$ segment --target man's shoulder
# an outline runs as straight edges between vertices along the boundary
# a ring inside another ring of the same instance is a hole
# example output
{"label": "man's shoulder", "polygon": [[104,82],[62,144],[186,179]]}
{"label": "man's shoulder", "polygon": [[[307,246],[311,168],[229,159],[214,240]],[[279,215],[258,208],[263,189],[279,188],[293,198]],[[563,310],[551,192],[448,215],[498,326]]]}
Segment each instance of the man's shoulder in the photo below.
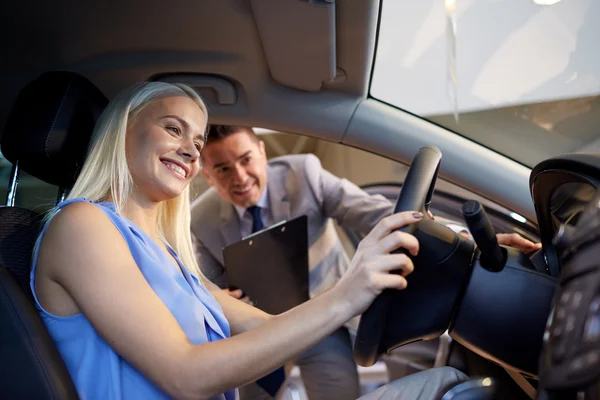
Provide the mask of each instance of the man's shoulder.
{"label": "man's shoulder", "polygon": [[292,155],[285,155],[272,158],[268,161],[269,169],[274,172],[285,173],[304,173],[308,170],[312,170],[316,168],[320,169],[321,165],[320,161],[314,154],[294,154]]}
{"label": "man's shoulder", "polygon": [[288,200],[295,204],[294,200],[301,202],[310,194],[318,200],[321,196],[318,194],[319,178],[322,172],[321,164],[318,158],[312,154],[294,154],[272,158],[269,162],[268,174],[270,183],[269,187],[273,189],[277,188],[284,191]]}
{"label": "man's shoulder", "polygon": [[201,218],[204,219],[208,216],[220,215],[220,211],[222,206],[223,201],[215,189],[211,187],[204,192],[194,200],[191,204],[191,220],[193,225],[196,220]]}

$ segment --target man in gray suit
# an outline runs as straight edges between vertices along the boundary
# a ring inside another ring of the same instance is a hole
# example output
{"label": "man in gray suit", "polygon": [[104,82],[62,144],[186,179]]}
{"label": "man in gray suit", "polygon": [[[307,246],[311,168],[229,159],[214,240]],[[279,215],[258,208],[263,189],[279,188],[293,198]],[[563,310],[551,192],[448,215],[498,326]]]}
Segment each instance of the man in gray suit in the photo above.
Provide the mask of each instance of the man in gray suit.
{"label": "man in gray suit", "polygon": [[[227,280],[222,251],[223,247],[237,241],[251,233],[256,214],[263,227],[303,215],[308,215],[309,261],[309,289],[311,298],[333,286],[343,274],[349,264],[349,260],[337,235],[332,218],[341,225],[367,234],[381,218],[392,212],[392,204],[382,196],[370,196],[349,181],[338,178],[323,169],[318,158],[313,155],[294,155],[275,158],[267,161],[264,144],[249,128],[238,127],[212,126],[203,153],[203,174],[212,187],[195,201],[192,207],[192,229],[200,266],[205,276],[222,288],[227,288]],[[357,399],[360,395],[358,375],[352,356],[352,347],[347,329],[342,328],[296,360],[310,399]]]}
{"label": "man in gray suit", "polygon": [[[212,126],[202,153],[203,175],[212,187],[197,199],[192,206],[191,228],[199,264],[205,276],[223,289],[227,291],[227,275],[224,265],[222,249],[261,227],[304,215],[308,215],[309,257],[309,289],[311,298],[332,287],[348,268],[349,261],[333,225],[333,220],[343,227],[367,234],[379,220],[393,212],[393,204],[381,195],[369,195],[348,180],[339,178],[323,169],[318,158],[311,154],[282,156],[267,161],[265,146],[250,128],[230,126]],[[303,380],[310,399],[357,399],[360,394],[357,370],[352,355],[352,348],[348,330],[343,327],[294,361],[301,369]],[[504,244],[526,247],[533,244],[520,237],[523,243],[511,236],[499,237],[499,241]],[[239,297],[240,293],[233,292],[232,296]],[[355,320],[351,327],[357,327]]]}

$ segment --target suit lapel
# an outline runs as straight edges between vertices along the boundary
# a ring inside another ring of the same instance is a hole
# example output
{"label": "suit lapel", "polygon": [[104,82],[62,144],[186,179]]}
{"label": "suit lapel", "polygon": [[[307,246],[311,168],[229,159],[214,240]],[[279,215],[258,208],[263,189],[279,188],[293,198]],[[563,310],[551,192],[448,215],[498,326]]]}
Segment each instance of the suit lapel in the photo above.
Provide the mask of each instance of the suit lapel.
{"label": "suit lapel", "polygon": [[241,240],[240,226],[239,219],[237,215],[233,206],[225,201],[221,201],[221,233],[223,237],[224,241],[224,246],[234,243]]}
{"label": "suit lapel", "polygon": [[272,168],[268,167],[268,190],[269,206],[273,223],[277,223],[284,220],[289,220],[290,216],[290,204],[287,195],[285,182],[277,182],[284,177],[276,176]]}

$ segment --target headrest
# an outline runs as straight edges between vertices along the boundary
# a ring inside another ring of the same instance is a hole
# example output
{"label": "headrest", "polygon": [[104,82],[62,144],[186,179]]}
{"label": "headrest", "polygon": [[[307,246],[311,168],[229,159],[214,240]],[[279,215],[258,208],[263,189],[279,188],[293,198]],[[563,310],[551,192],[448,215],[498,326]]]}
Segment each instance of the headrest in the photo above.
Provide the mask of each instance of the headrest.
{"label": "headrest", "polygon": [[1,143],[2,154],[14,164],[18,160],[20,169],[48,183],[64,188],[72,187],[85,159],[89,142],[96,122],[108,102],[107,98],[88,80],[82,76],[71,72],[54,71],[45,73],[24,87],[18,96],[8,117]]}

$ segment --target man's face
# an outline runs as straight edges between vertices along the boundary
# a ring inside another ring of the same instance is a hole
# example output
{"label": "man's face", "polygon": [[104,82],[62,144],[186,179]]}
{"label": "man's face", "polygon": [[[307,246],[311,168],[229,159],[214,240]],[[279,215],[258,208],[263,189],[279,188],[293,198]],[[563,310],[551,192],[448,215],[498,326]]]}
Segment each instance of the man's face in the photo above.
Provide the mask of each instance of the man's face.
{"label": "man's face", "polygon": [[215,188],[221,197],[231,204],[246,208],[257,204],[267,185],[267,160],[264,143],[253,137],[248,133],[242,131],[229,136],[224,139],[206,146],[202,151],[203,167],[202,172],[208,183]]}

